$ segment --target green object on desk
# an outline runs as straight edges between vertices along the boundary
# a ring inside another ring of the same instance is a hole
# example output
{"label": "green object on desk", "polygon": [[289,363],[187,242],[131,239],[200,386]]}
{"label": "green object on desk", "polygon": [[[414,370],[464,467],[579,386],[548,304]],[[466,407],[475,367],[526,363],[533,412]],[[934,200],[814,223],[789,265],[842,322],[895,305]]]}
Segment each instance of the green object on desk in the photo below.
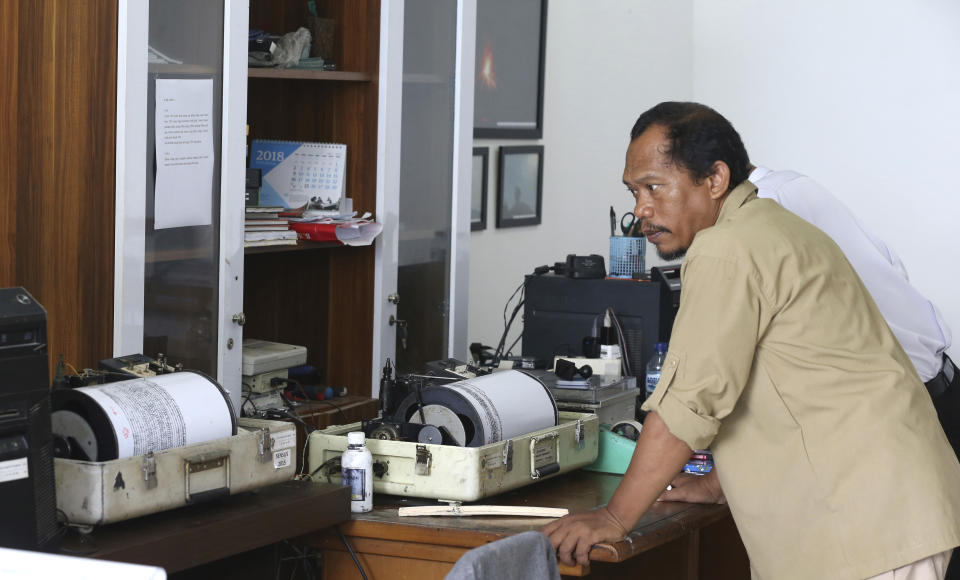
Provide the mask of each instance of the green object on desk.
{"label": "green object on desk", "polygon": [[624,474],[629,464],[634,452],[636,441],[611,431],[609,425],[603,424],[599,426],[599,435],[598,456],[595,462],[582,469],[613,474]]}

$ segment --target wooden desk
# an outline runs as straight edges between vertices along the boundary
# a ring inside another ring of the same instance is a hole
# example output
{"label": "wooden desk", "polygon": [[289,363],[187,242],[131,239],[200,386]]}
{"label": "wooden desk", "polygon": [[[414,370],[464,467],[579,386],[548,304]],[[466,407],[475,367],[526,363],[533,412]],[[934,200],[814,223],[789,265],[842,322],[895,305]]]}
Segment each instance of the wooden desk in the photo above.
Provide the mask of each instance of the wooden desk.
{"label": "wooden desk", "polygon": [[62,543],[62,553],[116,561],[159,566],[172,573],[241,553],[343,522],[349,518],[349,489],[337,485],[289,481],[257,490],[96,528],[87,541],[81,541],[78,534],[71,532]]}
{"label": "wooden desk", "polygon": [[[625,541],[593,547],[590,567],[559,567],[562,575],[643,579],[750,579],[749,566],[746,554],[726,506],[666,502],[656,504],[646,512]],[[375,508],[371,513],[357,514],[339,527],[355,551],[370,580],[395,578],[442,579],[459,557],[469,549],[525,531],[538,529],[551,520],[538,518],[476,517],[397,517],[397,507],[407,505],[426,505],[434,502],[375,495]],[[621,477],[582,471],[578,471],[484,500],[476,503],[568,508],[575,513],[607,504]],[[299,537],[297,541],[323,550],[324,578],[349,579],[361,577],[339,536],[328,531]]]}

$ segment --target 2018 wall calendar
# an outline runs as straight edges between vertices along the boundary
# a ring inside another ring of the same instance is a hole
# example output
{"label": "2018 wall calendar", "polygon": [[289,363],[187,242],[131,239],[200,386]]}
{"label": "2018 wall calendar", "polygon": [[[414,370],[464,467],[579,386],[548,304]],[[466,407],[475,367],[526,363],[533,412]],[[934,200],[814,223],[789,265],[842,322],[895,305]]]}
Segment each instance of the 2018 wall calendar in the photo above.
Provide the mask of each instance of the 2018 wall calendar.
{"label": "2018 wall calendar", "polygon": [[297,208],[305,206],[309,209],[337,212],[345,193],[346,144],[302,142],[254,139],[251,144],[250,155],[250,167],[261,169],[262,177],[260,204]]}

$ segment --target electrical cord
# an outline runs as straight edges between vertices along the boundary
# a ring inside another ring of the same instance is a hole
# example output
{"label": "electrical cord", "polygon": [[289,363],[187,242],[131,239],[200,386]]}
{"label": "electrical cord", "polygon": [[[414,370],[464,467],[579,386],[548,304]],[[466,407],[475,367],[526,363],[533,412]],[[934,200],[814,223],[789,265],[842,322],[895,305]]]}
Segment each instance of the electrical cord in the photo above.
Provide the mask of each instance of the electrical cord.
{"label": "electrical cord", "polygon": [[[59,549],[61,552],[80,556],[86,556],[97,552],[99,548],[91,532],[84,532],[77,528],[73,528],[79,537],[81,544],[91,544],[90,548],[86,550],[77,550],[65,547],[61,545]],[[61,526],[57,533],[58,538],[64,538],[71,529],[69,518],[63,510],[56,508],[57,523]]]}
{"label": "electrical cord", "polygon": [[627,342],[620,322],[615,312],[612,307],[607,307],[602,313],[594,318],[593,331],[595,336],[597,336],[598,330],[598,326],[600,318],[605,315],[609,315],[610,318],[617,335],[617,342],[621,352],[621,359],[620,368],[623,376],[632,376],[632,371],[628,355]]}
{"label": "electrical cord", "polygon": [[[341,456],[335,456],[325,461],[308,475],[308,478],[312,479],[315,475],[326,467],[332,465],[341,460]],[[329,483],[329,474],[327,477]]]}
{"label": "electrical cord", "polygon": [[[301,383],[295,379],[285,378],[279,378],[274,380],[276,380],[297,386],[304,399],[313,403],[321,403],[330,405],[336,409],[339,413],[339,415],[344,424],[348,423],[349,421],[342,408],[338,405],[327,399],[310,399]],[[288,399],[283,391],[280,391],[281,396],[289,407],[293,406],[292,402]]]}
{"label": "electrical cord", "polygon": [[522,337],[522,333],[517,336],[517,337],[507,350],[506,355],[506,356],[510,357],[513,350],[513,349],[516,345],[521,339]]}
{"label": "electrical cord", "polygon": [[301,570],[305,578],[311,579],[315,579],[319,577],[315,564],[316,553],[312,548],[306,547],[302,548],[291,542],[284,540],[281,545],[295,555],[290,556],[276,557],[276,571],[275,578],[279,578],[280,571],[284,564],[288,562],[293,562],[293,566],[291,570],[291,578],[293,578],[297,570]]}
{"label": "electrical cord", "polygon": [[344,424],[350,423],[342,408],[338,405],[329,400],[323,399],[325,400],[311,401],[330,405],[337,409],[340,417]]}
{"label": "electrical cord", "polygon": [[346,538],[340,529],[339,525],[335,526],[335,527],[339,536],[346,547],[358,569],[360,573],[363,580],[368,580],[364,570],[359,561],[356,554]]}
{"label": "electrical cord", "polygon": [[[244,408],[248,403],[253,409],[253,415],[258,414],[259,410],[256,405],[253,401],[251,397],[251,391],[249,390],[243,391],[243,394],[241,408],[241,414],[244,416],[251,416],[245,412]],[[243,384],[244,387],[248,385]]]}
{"label": "electrical cord", "polygon": [[[505,356],[509,356],[513,348],[522,337],[522,332],[505,352],[504,349],[508,334],[511,327],[518,314],[525,304],[525,289],[527,278],[525,277],[523,282],[515,289],[505,304],[503,313],[504,323],[504,330],[502,335],[494,352],[494,360],[498,361]],[[536,267],[532,273],[537,276],[543,275],[551,271],[557,271],[561,263],[557,263],[553,266],[544,265]],[[510,304],[518,293],[520,294],[518,301],[511,314],[508,321],[507,314]]]}
{"label": "electrical cord", "polygon": [[[504,347],[508,333],[517,314],[524,303],[523,292],[525,290],[526,278],[515,290],[508,299],[505,305],[503,313],[504,325],[504,330],[500,339],[494,352],[494,359],[499,360],[503,355]],[[519,300],[512,313],[508,322],[507,315],[507,311],[511,302],[518,293],[521,293]]]}
{"label": "electrical cord", "polygon": [[615,327],[621,352],[621,369],[624,376],[630,376],[632,375],[630,363],[629,361],[627,344],[623,330],[619,320],[616,315],[613,308],[607,308],[607,312],[610,314],[611,320]]}

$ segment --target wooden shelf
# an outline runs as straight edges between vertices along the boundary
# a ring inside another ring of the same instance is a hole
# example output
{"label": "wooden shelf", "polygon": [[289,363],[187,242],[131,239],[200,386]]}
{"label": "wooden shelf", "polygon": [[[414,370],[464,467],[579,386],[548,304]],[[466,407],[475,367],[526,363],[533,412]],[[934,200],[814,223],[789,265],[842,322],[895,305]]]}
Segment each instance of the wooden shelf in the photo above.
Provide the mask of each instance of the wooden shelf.
{"label": "wooden shelf", "polygon": [[[335,242],[303,242],[297,245],[253,247],[244,250],[244,311],[247,317],[244,334],[265,340],[306,346],[309,363],[317,368],[321,379],[327,384],[347,387],[352,394],[368,396],[379,374],[373,363],[376,248],[372,245],[346,248]],[[316,3],[323,16],[337,22],[330,60],[337,63],[338,70],[328,71],[306,68],[279,68],[248,67],[247,123],[250,127],[250,138],[294,141],[343,143],[347,146],[346,191],[352,192],[355,207],[376,209],[380,54],[380,19],[382,0],[325,0]],[[290,0],[250,0],[250,28],[262,30],[295,30],[307,20],[307,3]]]}
{"label": "wooden shelf", "polygon": [[255,246],[243,248],[246,255],[254,254],[285,252],[344,247],[344,244],[336,242],[326,242],[298,241],[296,245]]}
{"label": "wooden shelf", "polygon": [[302,69],[292,68],[284,69],[252,67],[248,69],[248,78],[255,78],[318,80],[358,82],[365,82],[373,80],[373,76],[367,73],[362,72],[344,71],[326,71],[311,69]]}

